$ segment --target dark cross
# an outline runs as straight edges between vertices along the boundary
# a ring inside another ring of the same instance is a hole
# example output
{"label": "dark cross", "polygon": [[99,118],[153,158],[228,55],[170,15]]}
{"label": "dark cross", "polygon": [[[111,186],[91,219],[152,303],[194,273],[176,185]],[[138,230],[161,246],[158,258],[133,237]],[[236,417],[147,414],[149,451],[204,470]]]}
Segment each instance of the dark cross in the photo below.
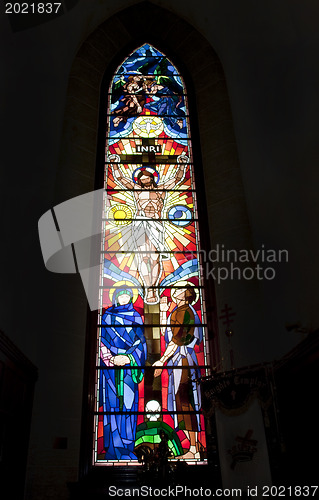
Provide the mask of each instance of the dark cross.
{"label": "dark cross", "polygon": [[247,446],[256,446],[257,442],[257,440],[250,439],[253,433],[253,429],[249,429],[244,437],[241,437],[237,436],[236,439],[237,442],[241,443],[243,449]]}
{"label": "dark cross", "polygon": [[237,314],[234,312],[230,312],[232,309],[232,307],[229,307],[228,304],[225,304],[225,308],[221,310],[222,313],[226,313],[219,317],[219,319],[224,319],[226,320],[222,323],[228,327],[226,328],[230,328],[231,323],[235,320],[231,319],[230,320],[231,316],[235,316]]}

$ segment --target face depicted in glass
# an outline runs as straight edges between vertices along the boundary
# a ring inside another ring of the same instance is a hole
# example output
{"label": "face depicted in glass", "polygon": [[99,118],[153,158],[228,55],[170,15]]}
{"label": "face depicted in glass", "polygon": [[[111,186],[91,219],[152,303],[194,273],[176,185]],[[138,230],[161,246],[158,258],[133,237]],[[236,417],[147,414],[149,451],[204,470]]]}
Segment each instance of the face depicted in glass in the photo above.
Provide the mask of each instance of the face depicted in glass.
{"label": "face depicted in glass", "polygon": [[119,305],[125,305],[129,303],[131,299],[131,298],[130,294],[125,292],[118,295],[116,300]]}
{"label": "face depicted in glass", "polygon": [[181,302],[181,301],[185,302],[190,303],[194,302],[196,298],[196,293],[194,289],[190,286],[186,286],[183,288],[177,289],[173,292],[172,296],[175,301],[177,302]]}
{"label": "face depicted in glass", "polygon": [[144,79],[143,78],[141,75],[134,75],[133,77],[133,81],[138,82]]}
{"label": "face depicted in glass", "polygon": [[149,188],[156,187],[156,184],[154,179],[154,175],[146,170],[144,171],[139,173],[137,180],[138,184],[142,187],[145,188]]}
{"label": "face depicted in glass", "polygon": [[150,186],[152,183],[151,179],[147,176],[143,175],[140,179],[141,183],[146,187]]}
{"label": "face depicted in glass", "polygon": [[176,290],[173,295],[173,298],[178,301],[187,299],[186,298],[186,293],[187,289],[185,288],[181,288]]}

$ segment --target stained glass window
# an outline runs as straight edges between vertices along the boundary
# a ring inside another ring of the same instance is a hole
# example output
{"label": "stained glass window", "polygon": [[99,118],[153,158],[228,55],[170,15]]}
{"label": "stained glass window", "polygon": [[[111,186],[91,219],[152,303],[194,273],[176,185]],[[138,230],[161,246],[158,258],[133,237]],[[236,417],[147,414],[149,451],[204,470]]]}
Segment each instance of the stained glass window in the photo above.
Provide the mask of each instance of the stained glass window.
{"label": "stained glass window", "polygon": [[106,132],[104,178],[105,200],[101,254],[100,293],[97,340],[96,375],[96,400],[93,462],[97,465],[137,464],[142,449],[146,446],[154,453],[164,434],[173,460],[181,459],[193,464],[206,462],[205,422],[201,411],[200,377],[208,374],[209,362],[203,280],[199,260],[200,240],[199,236],[193,159],[186,88],[181,75],[169,59],[150,44],[144,44],[129,55],[117,69],[104,102],[108,107]]}

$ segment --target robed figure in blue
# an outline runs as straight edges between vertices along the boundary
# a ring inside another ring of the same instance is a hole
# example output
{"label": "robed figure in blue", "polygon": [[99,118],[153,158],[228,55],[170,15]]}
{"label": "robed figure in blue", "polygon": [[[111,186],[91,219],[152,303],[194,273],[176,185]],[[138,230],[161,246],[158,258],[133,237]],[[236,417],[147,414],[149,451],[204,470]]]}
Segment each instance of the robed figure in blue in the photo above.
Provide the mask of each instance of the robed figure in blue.
{"label": "robed figure in blue", "polygon": [[[143,380],[144,372],[140,367],[145,365],[147,353],[142,317],[134,308],[132,303],[133,293],[130,288],[121,288],[116,291],[114,305],[106,310],[102,318],[101,341],[101,362],[99,400],[104,412],[112,412],[103,416],[105,459],[109,460],[138,459],[133,451],[134,449],[137,419],[137,415],[130,413],[138,411],[138,384]],[[115,414],[120,411],[128,414]]]}

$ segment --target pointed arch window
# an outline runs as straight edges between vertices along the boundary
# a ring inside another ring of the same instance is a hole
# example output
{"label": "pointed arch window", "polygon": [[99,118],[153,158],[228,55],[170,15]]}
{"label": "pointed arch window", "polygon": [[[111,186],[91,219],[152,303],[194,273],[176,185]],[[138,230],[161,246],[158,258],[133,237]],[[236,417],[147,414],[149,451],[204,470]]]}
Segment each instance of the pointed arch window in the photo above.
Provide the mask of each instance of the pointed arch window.
{"label": "pointed arch window", "polygon": [[97,334],[95,414],[93,463],[97,465],[135,464],[147,446],[149,453],[155,453],[160,444],[166,442],[173,460],[179,458],[193,464],[206,462],[205,422],[201,411],[200,377],[208,374],[210,364],[206,323],[205,296],[199,256],[200,249],[194,168],[186,88],[181,74],[165,55],[149,44],[144,44],[131,53],[116,70],[104,102],[108,107],[106,128],[104,184],[106,194],[101,255],[100,291]]}

